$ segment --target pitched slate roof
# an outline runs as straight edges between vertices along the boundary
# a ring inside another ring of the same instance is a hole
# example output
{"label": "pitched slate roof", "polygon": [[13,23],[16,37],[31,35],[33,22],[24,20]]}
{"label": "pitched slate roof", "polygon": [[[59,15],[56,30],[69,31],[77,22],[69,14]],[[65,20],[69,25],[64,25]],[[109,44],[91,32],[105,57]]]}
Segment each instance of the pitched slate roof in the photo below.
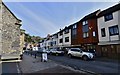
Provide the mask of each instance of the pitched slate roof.
{"label": "pitched slate roof", "polygon": [[120,10],[120,3],[118,3],[118,4],[111,7],[107,9],[102,11],[98,14],[98,18],[107,14]]}
{"label": "pitched slate roof", "polygon": [[82,21],[92,18],[96,18],[98,16],[96,15],[100,10],[100,9],[92,13],[87,15],[80,20],[81,21]]}

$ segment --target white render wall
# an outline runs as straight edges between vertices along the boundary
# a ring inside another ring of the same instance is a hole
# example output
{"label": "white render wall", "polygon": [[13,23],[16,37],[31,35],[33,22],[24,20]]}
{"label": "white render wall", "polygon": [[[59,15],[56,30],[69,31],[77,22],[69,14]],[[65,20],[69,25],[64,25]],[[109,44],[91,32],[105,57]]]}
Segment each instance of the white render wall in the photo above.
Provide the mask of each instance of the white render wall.
{"label": "white render wall", "polygon": [[58,46],[58,38],[53,37],[53,41],[52,39],[53,42],[56,41],[56,46],[54,43],[53,45],[54,47]]}
{"label": "white render wall", "polygon": [[60,33],[58,33],[58,46],[62,46],[63,44],[64,43],[60,43],[60,39],[63,38],[63,35],[60,36]]}
{"label": "white render wall", "polygon": [[[64,34],[63,35],[63,45],[66,46],[70,46],[71,44],[71,29],[69,29],[69,33],[65,34],[63,31]],[[65,42],[65,37],[69,37],[69,42]]]}
{"label": "white render wall", "polygon": [[[63,33],[64,34],[60,36],[60,33],[58,33],[58,46],[65,46],[63,47],[68,46],[72,45],[71,44],[71,29],[69,29],[69,33],[65,34],[64,30]],[[65,42],[65,37],[69,37],[69,42]],[[59,42],[62,37],[63,39],[63,43],[59,43]]]}
{"label": "white render wall", "polygon": [[[120,32],[120,24],[118,24],[118,14],[120,11],[119,12],[117,11],[115,12],[113,12],[113,19],[105,22],[104,17],[104,16],[101,17],[97,19],[98,23],[98,30],[99,38],[99,42],[103,42],[112,41],[119,40],[119,35],[111,36],[109,34],[109,27],[117,25],[119,26],[119,34]],[[102,37],[101,33],[101,29],[104,28],[105,28],[105,30],[106,36],[104,37]],[[119,15],[120,15],[120,14],[119,13]]]}

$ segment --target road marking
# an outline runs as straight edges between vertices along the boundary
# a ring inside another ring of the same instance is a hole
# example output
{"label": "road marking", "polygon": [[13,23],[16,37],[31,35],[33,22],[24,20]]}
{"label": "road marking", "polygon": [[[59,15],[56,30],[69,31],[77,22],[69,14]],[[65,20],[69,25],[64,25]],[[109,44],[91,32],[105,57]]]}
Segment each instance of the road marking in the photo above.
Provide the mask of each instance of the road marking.
{"label": "road marking", "polygon": [[91,71],[85,70],[81,68],[80,70],[83,70],[81,71],[87,72],[93,74],[97,74],[95,72]]}
{"label": "road marking", "polygon": [[20,69],[18,63],[16,63],[17,68],[17,72],[20,73]]}

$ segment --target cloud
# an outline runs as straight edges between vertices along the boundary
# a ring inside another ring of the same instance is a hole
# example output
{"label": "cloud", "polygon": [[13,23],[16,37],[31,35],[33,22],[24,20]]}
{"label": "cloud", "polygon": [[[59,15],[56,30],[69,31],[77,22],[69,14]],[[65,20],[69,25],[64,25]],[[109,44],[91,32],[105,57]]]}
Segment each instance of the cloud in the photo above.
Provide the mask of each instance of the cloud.
{"label": "cloud", "polygon": [[[19,4],[20,9],[22,9],[22,11],[26,12],[24,14],[26,14],[29,18],[32,18],[33,21],[27,21],[26,19],[25,21],[23,20],[23,22],[26,22],[26,21],[29,22],[30,25],[28,27],[30,26],[31,29],[36,28],[36,29],[33,30],[36,31],[38,34],[39,32],[44,32],[44,33],[48,34],[48,33],[52,33],[57,30],[58,28],[56,24],[52,23],[51,21],[45,18],[42,15],[36,15],[34,12],[34,11],[32,11],[24,6],[25,5]],[[41,11],[43,11],[42,9]],[[27,13],[27,14],[26,13]],[[31,23],[31,24],[30,23]],[[31,26],[30,25],[31,25]]]}

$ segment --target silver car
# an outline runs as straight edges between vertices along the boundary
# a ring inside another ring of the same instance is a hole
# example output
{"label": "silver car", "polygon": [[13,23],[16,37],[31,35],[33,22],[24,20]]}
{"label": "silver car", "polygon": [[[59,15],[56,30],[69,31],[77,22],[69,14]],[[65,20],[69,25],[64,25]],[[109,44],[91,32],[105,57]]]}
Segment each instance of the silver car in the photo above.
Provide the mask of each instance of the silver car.
{"label": "silver car", "polygon": [[77,57],[81,57],[83,60],[94,59],[94,57],[93,53],[83,51],[82,48],[70,48],[68,51],[68,56],[70,57],[74,56]]}

